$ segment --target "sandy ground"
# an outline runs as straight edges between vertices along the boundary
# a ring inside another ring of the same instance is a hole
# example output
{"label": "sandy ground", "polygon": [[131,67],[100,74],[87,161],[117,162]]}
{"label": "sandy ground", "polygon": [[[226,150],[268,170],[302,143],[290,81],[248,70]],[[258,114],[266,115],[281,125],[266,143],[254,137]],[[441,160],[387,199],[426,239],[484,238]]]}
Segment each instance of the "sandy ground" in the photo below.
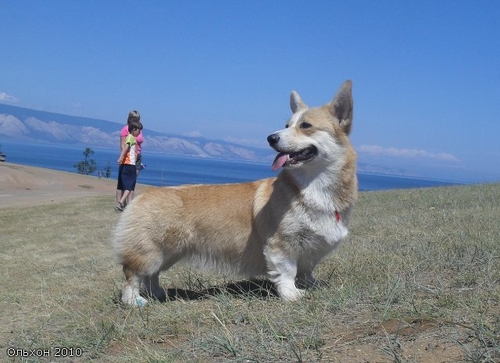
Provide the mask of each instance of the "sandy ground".
{"label": "sandy ground", "polygon": [[[116,180],[112,179],[98,178],[94,176],[87,176],[74,173],[57,171],[49,169],[28,166],[4,162],[0,162],[0,208],[36,205],[66,201],[71,199],[89,196],[106,195],[114,196],[116,191]],[[138,185],[136,189],[137,193],[144,189],[146,185]]]}

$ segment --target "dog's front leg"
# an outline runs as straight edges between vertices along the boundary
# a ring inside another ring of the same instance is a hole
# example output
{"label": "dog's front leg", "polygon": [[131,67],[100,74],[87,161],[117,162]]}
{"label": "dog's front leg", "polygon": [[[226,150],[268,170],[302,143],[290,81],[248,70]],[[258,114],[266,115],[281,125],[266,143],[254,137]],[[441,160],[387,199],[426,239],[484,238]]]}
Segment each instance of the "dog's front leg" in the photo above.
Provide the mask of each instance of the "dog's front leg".
{"label": "dog's front leg", "polygon": [[322,284],[319,280],[315,279],[312,275],[312,272],[308,271],[309,272],[302,273],[298,273],[297,278],[297,284],[299,287],[308,288],[317,287],[321,285]]}
{"label": "dog's front leg", "polygon": [[304,290],[298,289],[295,284],[295,280],[297,272],[297,259],[279,254],[267,252],[269,253],[265,253],[266,257],[268,271],[267,272],[270,279],[274,284],[281,298],[287,301],[293,301],[301,298],[304,294]]}

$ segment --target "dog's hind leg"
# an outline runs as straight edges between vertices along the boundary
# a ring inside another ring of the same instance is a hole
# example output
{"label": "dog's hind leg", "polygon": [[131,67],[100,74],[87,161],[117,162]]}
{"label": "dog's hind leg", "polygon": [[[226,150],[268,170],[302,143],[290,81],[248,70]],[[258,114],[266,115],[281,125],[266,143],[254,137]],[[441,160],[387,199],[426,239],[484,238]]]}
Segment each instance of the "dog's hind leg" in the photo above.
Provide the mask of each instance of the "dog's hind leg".
{"label": "dog's hind leg", "polygon": [[143,276],[140,275],[135,271],[131,269],[124,265],[123,270],[126,278],[126,282],[123,288],[122,293],[122,302],[125,304],[139,306],[143,306],[147,304],[147,300],[140,296],[140,291],[141,285],[143,281]]}
{"label": "dog's hind leg", "polygon": [[166,295],[165,291],[159,284],[159,272],[156,273],[149,276],[144,277],[143,283],[146,289],[146,292],[147,296],[156,299],[160,301],[166,301]]}

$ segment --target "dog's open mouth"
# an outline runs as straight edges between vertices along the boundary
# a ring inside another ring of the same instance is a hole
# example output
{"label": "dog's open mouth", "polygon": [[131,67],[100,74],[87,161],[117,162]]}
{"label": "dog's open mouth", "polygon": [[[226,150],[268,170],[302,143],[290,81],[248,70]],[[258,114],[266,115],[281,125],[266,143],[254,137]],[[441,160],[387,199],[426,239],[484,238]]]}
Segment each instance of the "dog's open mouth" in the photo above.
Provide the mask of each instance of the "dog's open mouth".
{"label": "dog's open mouth", "polygon": [[276,157],[272,165],[273,172],[282,167],[294,166],[311,160],[317,155],[318,151],[316,147],[312,145],[300,151],[296,152],[286,153],[288,152],[280,152]]}

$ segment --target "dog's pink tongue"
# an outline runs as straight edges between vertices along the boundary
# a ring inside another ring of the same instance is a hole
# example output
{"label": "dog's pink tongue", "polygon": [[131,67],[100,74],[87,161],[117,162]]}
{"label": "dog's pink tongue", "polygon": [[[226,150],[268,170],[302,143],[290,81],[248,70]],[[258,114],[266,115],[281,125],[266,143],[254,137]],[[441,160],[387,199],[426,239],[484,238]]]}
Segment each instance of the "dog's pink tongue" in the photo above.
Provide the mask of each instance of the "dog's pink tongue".
{"label": "dog's pink tongue", "polygon": [[273,163],[272,166],[272,170],[275,171],[282,167],[288,160],[289,158],[288,154],[282,153],[280,153],[276,158]]}

